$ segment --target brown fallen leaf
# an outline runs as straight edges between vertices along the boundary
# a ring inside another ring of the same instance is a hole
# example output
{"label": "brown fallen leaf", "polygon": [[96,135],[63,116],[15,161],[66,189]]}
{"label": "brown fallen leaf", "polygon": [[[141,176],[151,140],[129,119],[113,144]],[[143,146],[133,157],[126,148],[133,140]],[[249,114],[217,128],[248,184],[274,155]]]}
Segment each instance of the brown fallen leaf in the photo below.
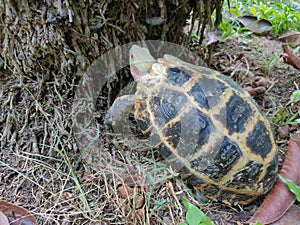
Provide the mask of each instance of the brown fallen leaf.
{"label": "brown fallen leaf", "polygon": [[0,211],[0,224],[3,225],[9,225],[9,223],[8,219],[6,215]]}
{"label": "brown fallen leaf", "polygon": [[282,46],[284,51],[287,55],[287,57],[284,57],[284,61],[289,64],[293,66],[299,70],[300,70],[300,58],[293,53],[291,49],[287,44],[283,44]]}
{"label": "brown fallen leaf", "polygon": [[264,19],[258,20],[258,18],[254,16],[241,16],[243,17],[239,17],[238,20],[243,26],[248,28],[251,31],[257,34],[265,33],[266,32],[272,29],[272,24],[268,21]]}
{"label": "brown fallen leaf", "polygon": [[300,209],[299,205],[292,205],[290,209],[289,209],[284,216],[277,221],[271,224],[272,225],[300,225]]}
{"label": "brown fallen leaf", "polygon": [[293,131],[295,131],[299,128],[299,124],[295,123],[296,124],[291,124],[290,129],[291,133]]}
{"label": "brown fallen leaf", "polygon": [[139,209],[143,207],[145,203],[145,197],[142,195],[137,195],[135,199],[135,209]]}
{"label": "brown fallen leaf", "polygon": [[254,88],[250,86],[248,87],[243,88],[252,96],[257,96],[259,94],[264,94],[266,92],[266,88],[262,86],[256,87]]}
{"label": "brown fallen leaf", "polygon": [[277,130],[278,137],[281,139],[284,139],[288,137],[290,131],[290,127],[289,125],[286,125],[279,127]]}
{"label": "brown fallen leaf", "polygon": [[209,45],[217,44],[220,40],[221,39],[221,35],[220,35],[215,32],[209,32],[207,33],[208,39],[208,43],[207,41],[206,46],[211,46]]}
{"label": "brown fallen leaf", "polygon": [[[129,201],[132,205],[136,209],[142,208],[145,202],[145,197],[142,190],[141,189],[141,185],[139,185],[137,184],[141,182],[139,177],[137,176],[127,176],[123,178],[123,183],[118,185],[118,191],[122,199],[128,199]],[[131,186],[135,186],[133,188],[129,187]]]}
{"label": "brown fallen leaf", "polygon": [[[262,204],[256,212],[246,223],[253,223],[260,222],[264,224],[269,224],[274,222],[281,218],[293,204],[296,198],[294,194],[288,189],[287,185],[282,182],[278,177],[276,182],[272,189]],[[300,133],[297,133],[296,135],[290,138],[287,151],[285,160],[280,173],[283,177],[291,180],[298,185],[300,185],[300,162]]]}
{"label": "brown fallen leaf", "polygon": [[133,177],[132,175],[130,176],[123,177],[123,182],[131,186],[136,185],[140,185],[142,183],[141,178],[141,177],[134,175]]}
{"label": "brown fallen leaf", "polygon": [[270,85],[271,83],[269,79],[265,77],[259,76],[255,76],[254,78],[253,85],[256,87],[261,86],[266,87]]}
{"label": "brown fallen leaf", "polygon": [[300,32],[292,31],[287,30],[287,31],[282,34],[278,39],[283,42],[288,43],[291,47],[295,47],[300,45]]}
{"label": "brown fallen leaf", "polygon": [[139,221],[145,221],[145,210],[143,209],[138,209],[136,214],[136,218],[137,217]]}
{"label": "brown fallen leaf", "polygon": [[[24,225],[22,224],[31,225],[38,225],[38,224],[35,218],[30,212],[25,209],[21,207],[5,201],[1,200],[0,201],[0,210],[7,218],[9,222],[9,224],[14,225]],[[0,223],[1,225],[3,224],[1,223]],[[4,225],[6,224],[4,223],[3,223]]]}
{"label": "brown fallen leaf", "polygon": [[132,188],[125,184],[122,184],[124,185],[120,185],[118,188],[118,191],[120,195],[121,198],[124,199],[125,199],[132,195],[134,191],[133,190]]}

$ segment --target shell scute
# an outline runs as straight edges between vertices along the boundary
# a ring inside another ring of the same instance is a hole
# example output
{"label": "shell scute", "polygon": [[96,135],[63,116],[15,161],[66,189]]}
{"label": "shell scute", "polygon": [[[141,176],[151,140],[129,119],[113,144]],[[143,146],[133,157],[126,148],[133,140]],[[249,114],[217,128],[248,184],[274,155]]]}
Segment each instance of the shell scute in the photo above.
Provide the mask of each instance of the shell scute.
{"label": "shell scute", "polygon": [[202,179],[201,179],[196,175],[191,173],[191,175],[186,178],[188,179],[186,179],[192,186],[196,187],[200,187],[202,188],[208,184]]}
{"label": "shell scute", "polygon": [[191,89],[191,90],[187,92],[188,94],[194,98],[194,99],[199,105],[201,107],[208,109],[210,108],[209,105],[208,99],[200,84],[196,83]]}
{"label": "shell scute", "polygon": [[226,91],[229,88],[224,83],[217,79],[213,79],[213,77],[210,77],[206,75],[201,75],[203,76],[198,76],[195,85],[194,84],[189,92],[188,90],[188,94],[194,97],[194,100],[207,109],[209,109],[213,108],[219,104],[220,104],[220,102],[227,100],[225,99],[224,99]]}
{"label": "shell scute", "polygon": [[254,154],[257,154],[262,156],[262,158],[266,158],[266,157],[272,150],[273,146],[271,142],[269,131],[266,129],[265,124],[263,121],[258,121],[253,130],[247,139],[247,146],[251,149]]}
{"label": "shell scute", "polygon": [[231,169],[237,160],[239,160],[242,156],[243,154],[240,148],[235,142],[231,141],[228,137],[224,137],[223,141],[218,149],[215,154],[214,161],[214,165],[218,167],[219,172],[215,176],[217,179],[221,178],[222,174],[224,175],[228,173]]}
{"label": "shell scute", "polygon": [[251,108],[248,103],[249,102],[245,102],[243,98],[242,99],[239,95],[233,94],[230,98],[226,104],[226,107],[224,108],[226,115],[226,127],[229,131],[230,135],[237,132],[239,133],[245,131],[246,127],[245,126],[251,115],[253,113]]}
{"label": "shell scute", "polygon": [[191,161],[191,165],[193,169],[204,174],[209,177],[215,181],[220,181],[223,177],[225,175],[231,170],[237,160],[239,160],[242,155],[242,152],[238,145],[230,140],[229,138],[225,137],[223,141],[219,147],[215,148],[215,150],[206,155],[202,155],[196,159]]}
{"label": "shell scute", "polygon": [[176,68],[169,68],[167,74],[167,81],[173,84],[178,86],[182,86],[184,84],[188,81],[190,80],[191,76],[189,73],[184,70],[180,68],[174,67]]}
{"label": "shell scute", "polygon": [[193,150],[191,150],[193,154],[199,150],[199,148],[207,143],[211,134],[211,132],[214,128],[210,119],[207,115],[203,114],[200,110],[194,108],[189,111],[189,112],[186,116],[186,118],[181,122],[184,122],[185,126],[185,130],[184,134],[186,139],[186,143],[187,141],[195,147],[189,147],[189,146],[188,142],[186,148],[190,148]]}
{"label": "shell scute", "polygon": [[271,188],[273,183],[272,182],[273,177],[277,177],[277,173],[278,159],[276,156],[267,166],[266,164],[267,169],[266,167],[266,172],[263,178],[261,179],[265,181],[265,185],[266,189],[270,189]]}
{"label": "shell scute", "polygon": [[181,130],[181,123],[178,121],[172,124],[168,124],[163,131],[163,134],[164,132],[166,138],[166,142],[171,145],[172,148],[176,148],[180,140]]}
{"label": "shell scute", "polygon": [[242,170],[233,175],[232,179],[227,183],[228,187],[236,187],[237,185],[241,188],[245,188],[250,187],[252,188],[256,186],[258,181],[259,181],[260,175],[260,174],[262,171],[263,164],[259,162],[251,161],[249,161],[244,167]]}
{"label": "shell scute", "polygon": [[176,157],[170,149],[171,148],[167,147],[164,143],[161,143],[160,148],[159,146],[160,153],[164,159],[165,159],[171,162],[172,160],[176,159]]}
{"label": "shell scute", "polygon": [[174,105],[165,99],[158,97],[155,96],[150,99],[149,104],[152,114],[153,112],[154,117],[156,117],[158,121],[160,121],[159,127],[162,127],[172,119],[178,114],[178,112]]}

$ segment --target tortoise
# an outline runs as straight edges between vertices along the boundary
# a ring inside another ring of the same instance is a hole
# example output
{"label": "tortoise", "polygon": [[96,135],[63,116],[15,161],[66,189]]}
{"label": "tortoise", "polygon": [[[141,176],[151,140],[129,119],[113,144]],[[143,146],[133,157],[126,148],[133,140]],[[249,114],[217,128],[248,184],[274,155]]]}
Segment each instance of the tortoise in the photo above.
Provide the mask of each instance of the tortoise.
{"label": "tortoise", "polygon": [[134,45],[130,48],[130,66],[132,75],[137,84],[137,90],[135,94],[117,98],[106,115],[106,123],[114,126],[121,125],[125,115],[134,106],[134,117],[142,132],[150,138],[153,143],[159,147],[159,152],[170,166],[192,185],[195,190],[199,191],[208,199],[220,201],[229,205],[248,204],[271,189],[275,181],[278,169],[278,150],[270,124],[250,95],[241,87],[228,77],[214,70],[187,63],[169,54],[156,60],[152,57],[148,49]]}

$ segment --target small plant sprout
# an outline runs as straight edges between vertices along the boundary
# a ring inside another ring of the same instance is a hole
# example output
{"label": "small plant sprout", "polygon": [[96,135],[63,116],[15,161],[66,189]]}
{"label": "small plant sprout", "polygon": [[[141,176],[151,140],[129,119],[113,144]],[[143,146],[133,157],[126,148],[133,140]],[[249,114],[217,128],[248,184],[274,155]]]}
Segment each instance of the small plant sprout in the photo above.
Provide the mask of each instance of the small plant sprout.
{"label": "small plant sprout", "polygon": [[255,225],[264,225],[260,222],[256,222]]}
{"label": "small plant sprout", "polygon": [[222,38],[221,36],[220,42],[224,42],[227,39],[232,36],[236,33],[233,28],[232,24],[229,22],[227,22],[223,20],[220,24],[219,26],[223,31]]}
{"label": "small plant sprout", "polygon": [[287,103],[290,104],[296,103],[300,101],[300,90],[297,90],[293,92],[290,97],[290,101]]}
{"label": "small plant sprout", "polygon": [[181,222],[177,225],[214,225],[214,224],[208,216],[202,211],[197,207],[189,202],[185,199],[182,200],[182,201],[184,205],[187,209],[186,218],[187,223],[185,222]]}
{"label": "small plant sprout", "polygon": [[281,181],[285,183],[285,185],[286,183],[288,187],[291,192],[295,194],[297,201],[300,202],[300,187],[296,185],[293,181],[290,180],[285,178],[279,174],[278,175]]}
{"label": "small plant sprout", "polygon": [[277,62],[279,58],[278,54],[276,57],[276,55],[272,55],[268,61],[267,60],[267,64],[264,69],[265,72],[269,73],[276,62]]}
{"label": "small plant sprout", "polygon": [[[279,111],[275,117],[273,117],[272,121],[279,127],[285,125],[296,124],[300,124],[299,112],[297,112],[291,115],[286,113],[286,112],[282,106],[281,108],[280,106]],[[289,102],[285,105],[287,106],[291,104],[298,104],[296,103],[300,102],[300,90],[296,90],[291,94]]]}

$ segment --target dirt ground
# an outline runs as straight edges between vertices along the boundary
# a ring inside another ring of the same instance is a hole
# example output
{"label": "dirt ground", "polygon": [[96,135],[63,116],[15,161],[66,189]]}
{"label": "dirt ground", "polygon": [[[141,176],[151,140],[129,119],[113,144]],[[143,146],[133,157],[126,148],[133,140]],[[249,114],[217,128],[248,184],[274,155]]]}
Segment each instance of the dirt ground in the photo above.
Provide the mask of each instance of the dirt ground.
{"label": "dirt ground", "polygon": [[[39,80],[34,80],[24,77],[12,77],[9,72],[2,69],[0,77],[0,141],[1,145],[0,160],[0,199],[19,205],[32,212],[40,224],[96,224],[101,225],[118,224],[177,224],[185,219],[185,209],[180,200],[184,198],[201,208],[216,224],[234,224],[238,221],[245,220],[251,216],[264,198],[261,198],[249,206],[230,207],[217,202],[212,202],[202,205],[195,201],[189,187],[177,177],[175,172],[158,162],[162,159],[157,151],[147,149],[144,144],[138,145],[111,134],[103,129],[103,117],[107,109],[99,110],[99,126],[102,130],[100,137],[107,160],[98,163],[99,171],[92,171],[82,158],[73,135],[71,114],[73,97],[75,92],[77,81],[69,77],[55,77],[51,81],[41,84]],[[293,91],[299,90],[300,80],[300,71],[283,62],[282,43],[269,36],[253,36],[249,38],[237,35],[216,46],[211,57],[211,67],[231,77],[242,86],[252,90],[258,87],[264,87],[263,91],[254,94],[254,98],[268,117],[276,135],[282,161],[286,150],[288,138],[299,127],[283,127],[283,122],[296,113],[299,119],[299,106],[287,104]],[[270,57],[276,57],[273,63],[267,68]],[[259,77],[263,77],[264,83],[258,83]]]}

